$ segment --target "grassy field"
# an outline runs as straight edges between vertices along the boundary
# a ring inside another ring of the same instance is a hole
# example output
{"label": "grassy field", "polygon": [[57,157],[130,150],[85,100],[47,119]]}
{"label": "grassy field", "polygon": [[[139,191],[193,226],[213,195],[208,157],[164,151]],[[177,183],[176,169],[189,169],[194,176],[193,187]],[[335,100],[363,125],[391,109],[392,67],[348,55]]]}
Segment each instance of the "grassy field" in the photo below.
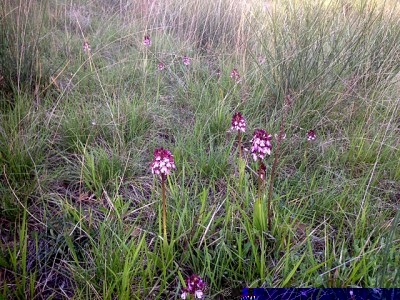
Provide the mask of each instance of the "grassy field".
{"label": "grassy field", "polygon": [[[180,299],[190,275],[198,274],[207,286],[202,290],[206,299],[234,299],[238,289],[245,287],[400,287],[400,83],[400,7],[393,1],[300,0],[296,1],[108,0],[3,0],[0,7],[0,299]],[[253,160],[251,140],[255,129],[265,129],[272,137],[271,155],[265,158],[266,173],[262,181],[259,177],[259,163]],[[152,175],[151,166],[154,150],[163,147],[172,153],[176,167],[169,176]],[[232,116],[239,111],[246,120],[246,131],[239,137],[231,128]],[[315,130],[316,140],[309,141],[306,134]]]}

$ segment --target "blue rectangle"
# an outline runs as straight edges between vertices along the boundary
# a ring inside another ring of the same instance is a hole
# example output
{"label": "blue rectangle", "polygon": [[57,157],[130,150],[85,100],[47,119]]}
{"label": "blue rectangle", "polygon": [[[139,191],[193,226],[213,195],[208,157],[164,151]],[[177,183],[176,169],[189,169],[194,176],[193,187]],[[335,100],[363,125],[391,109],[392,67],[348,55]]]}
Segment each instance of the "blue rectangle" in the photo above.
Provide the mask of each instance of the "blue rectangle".
{"label": "blue rectangle", "polygon": [[377,299],[397,300],[400,299],[400,289],[396,288],[391,289],[377,288],[328,288],[324,289],[314,288],[244,288],[242,291],[241,300],[288,300],[292,299],[301,300],[311,299],[320,300],[335,300],[342,299],[346,300]]}

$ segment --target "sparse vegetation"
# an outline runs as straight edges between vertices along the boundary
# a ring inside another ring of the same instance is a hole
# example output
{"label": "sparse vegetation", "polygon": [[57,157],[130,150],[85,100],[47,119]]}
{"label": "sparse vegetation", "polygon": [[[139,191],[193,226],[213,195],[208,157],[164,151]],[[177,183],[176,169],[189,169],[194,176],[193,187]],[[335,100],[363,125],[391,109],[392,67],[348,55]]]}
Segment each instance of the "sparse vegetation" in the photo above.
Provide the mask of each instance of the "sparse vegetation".
{"label": "sparse vegetation", "polygon": [[[76,1],[2,0],[0,7],[0,299],[39,299],[179,299],[184,292],[186,296],[203,295],[208,299],[233,299],[238,287],[400,287],[400,241],[400,96],[400,7],[396,1],[300,0],[274,1],[126,0]],[[271,157],[263,157],[265,185],[259,194],[259,164],[251,158],[251,137],[256,128],[264,128],[271,136]],[[170,149],[177,169],[160,181],[151,171],[154,149]],[[232,117],[238,111],[246,118],[246,131],[230,130]],[[257,218],[253,219],[255,203],[259,205]],[[196,289],[187,285],[196,281]]]}

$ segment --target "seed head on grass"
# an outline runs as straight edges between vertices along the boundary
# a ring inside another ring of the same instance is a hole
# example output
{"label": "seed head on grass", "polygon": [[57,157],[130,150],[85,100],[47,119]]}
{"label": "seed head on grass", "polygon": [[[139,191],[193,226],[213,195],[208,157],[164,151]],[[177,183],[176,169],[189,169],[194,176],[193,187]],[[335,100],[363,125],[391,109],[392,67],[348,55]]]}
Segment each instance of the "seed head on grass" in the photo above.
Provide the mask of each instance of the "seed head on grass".
{"label": "seed head on grass", "polygon": [[151,46],[151,40],[149,35],[147,35],[144,37],[143,44],[148,47]]}
{"label": "seed head on grass", "polygon": [[252,146],[251,151],[253,159],[256,161],[259,159],[262,160],[265,158],[266,154],[271,155],[272,146],[271,141],[271,135],[269,134],[264,130],[260,129],[256,129],[253,135],[252,142]]}
{"label": "seed head on grass", "polygon": [[188,278],[187,279],[187,287],[182,289],[181,299],[186,299],[188,295],[194,295],[196,299],[202,299],[204,295],[205,284],[202,279],[198,275],[194,274]]}
{"label": "seed head on grass", "polygon": [[182,60],[184,65],[186,65],[187,66],[191,64],[191,59],[189,57],[185,56],[184,56]]}
{"label": "seed head on grass", "polygon": [[308,130],[307,136],[307,140],[310,141],[314,141],[316,138],[317,137],[315,132],[314,130],[310,130],[309,132]]}

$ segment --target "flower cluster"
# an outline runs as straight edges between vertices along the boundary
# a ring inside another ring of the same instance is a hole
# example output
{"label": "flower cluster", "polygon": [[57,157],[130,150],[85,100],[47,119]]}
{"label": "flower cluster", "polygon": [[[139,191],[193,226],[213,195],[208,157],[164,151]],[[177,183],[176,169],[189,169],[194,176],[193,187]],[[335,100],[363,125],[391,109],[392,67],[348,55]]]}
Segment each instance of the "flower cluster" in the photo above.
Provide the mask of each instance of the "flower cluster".
{"label": "flower cluster", "polygon": [[240,112],[236,112],[233,117],[232,119],[231,126],[231,130],[239,131],[244,132],[245,132],[246,128],[246,122],[244,118]]}
{"label": "flower cluster", "polygon": [[170,151],[167,150],[162,148],[161,148],[154,150],[154,160],[151,164],[151,169],[153,174],[155,174],[163,176],[169,175],[172,169],[176,169],[173,156]]}
{"label": "flower cluster", "polygon": [[160,71],[164,70],[165,66],[163,62],[160,62],[158,65],[158,70]]}
{"label": "flower cluster", "polygon": [[309,132],[308,130],[307,137],[308,141],[312,141],[316,139],[316,134],[314,130],[310,130]]}
{"label": "flower cluster", "polygon": [[266,166],[261,160],[259,168],[259,175],[262,181],[264,181],[266,177]]}
{"label": "flower cluster", "polygon": [[219,67],[216,71],[216,75],[218,79],[219,80],[220,80],[221,74],[221,70]]}
{"label": "flower cluster", "polygon": [[256,161],[259,157],[261,160],[265,158],[266,154],[270,155],[271,153],[272,146],[271,141],[271,135],[269,134],[264,130],[260,129],[256,129],[253,135],[252,142],[252,146],[251,151],[253,158]]}
{"label": "flower cluster", "polygon": [[85,53],[89,53],[91,50],[90,44],[86,41],[84,41],[83,46],[83,50]]}
{"label": "flower cluster", "polygon": [[231,78],[235,80],[235,81],[237,84],[240,80],[240,76],[238,71],[236,70],[238,69],[233,69],[230,75]]}
{"label": "flower cluster", "polygon": [[189,57],[185,56],[184,56],[182,60],[184,65],[188,66],[189,64],[190,66],[191,61]]}
{"label": "flower cluster", "polygon": [[193,275],[189,277],[186,281],[187,281],[187,287],[182,289],[184,290],[183,291],[181,295],[181,299],[186,299],[186,297],[190,294],[194,295],[196,297],[195,298],[199,299],[203,298],[204,293],[203,292],[205,288],[205,284],[201,278],[197,275],[193,274]]}
{"label": "flower cluster", "polygon": [[148,36],[147,34],[144,38],[143,44],[148,47],[151,46],[151,42],[149,34]]}

